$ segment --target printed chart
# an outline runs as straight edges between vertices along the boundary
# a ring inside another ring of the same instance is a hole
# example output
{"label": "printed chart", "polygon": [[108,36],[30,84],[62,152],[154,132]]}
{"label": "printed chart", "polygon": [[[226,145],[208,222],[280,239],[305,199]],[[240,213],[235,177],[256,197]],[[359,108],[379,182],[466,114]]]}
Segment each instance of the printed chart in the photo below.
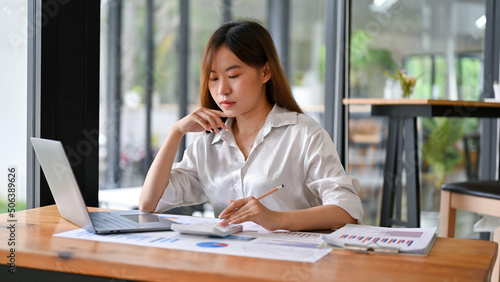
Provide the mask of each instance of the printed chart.
{"label": "printed chart", "polygon": [[360,246],[369,247],[374,249],[393,248],[397,248],[399,252],[416,253],[426,253],[431,247],[436,236],[436,228],[391,228],[349,224],[344,227],[330,234],[324,236],[325,241],[335,246],[341,247],[350,246]]}
{"label": "printed chart", "polygon": [[[161,248],[193,251],[232,255],[312,263],[318,261],[333,249],[321,247],[323,240],[320,234],[314,233],[279,231],[271,232],[254,223],[243,223],[244,231],[223,238],[195,235],[182,234],[172,231],[116,234],[98,235],[82,229],[78,229],[56,234],[55,237],[60,237],[127,244]],[[169,215],[170,219],[183,224],[192,224],[197,222],[219,220],[211,218],[207,218]]]}
{"label": "printed chart", "polygon": [[407,232],[395,231],[388,230],[377,235],[369,236],[349,234],[340,234],[338,239],[344,239],[346,243],[360,243],[364,244],[367,243],[380,244],[378,245],[385,244],[388,246],[399,246],[403,245],[410,246],[416,241],[412,238],[421,238],[424,232],[416,231],[411,231]]}

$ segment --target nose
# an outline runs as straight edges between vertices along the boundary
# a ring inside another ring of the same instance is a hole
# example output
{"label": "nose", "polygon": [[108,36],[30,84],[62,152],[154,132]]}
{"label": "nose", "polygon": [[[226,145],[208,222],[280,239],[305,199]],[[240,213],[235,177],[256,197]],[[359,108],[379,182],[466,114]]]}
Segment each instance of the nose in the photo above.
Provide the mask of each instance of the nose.
{"label": "nose", "polygon": [[230,94],[230,86],[227,79],[225,78],[220,78],[219,81],[218,90],[218,94],[221,95],[225,95]]}

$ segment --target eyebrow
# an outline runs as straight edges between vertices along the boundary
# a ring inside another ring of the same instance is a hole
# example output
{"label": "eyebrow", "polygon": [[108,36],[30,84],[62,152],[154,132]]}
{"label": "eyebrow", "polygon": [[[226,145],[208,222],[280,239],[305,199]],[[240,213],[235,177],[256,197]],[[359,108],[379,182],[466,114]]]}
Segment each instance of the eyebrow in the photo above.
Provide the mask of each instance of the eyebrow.
{"label": "eyebrow", "polygon": [[[233,69],[237,69],[242,67],[238,65],[232,65],[225,69],[225,72],[229,71]],[[213,70],[209,71],[212,73],[215,73],[215,71]]]}

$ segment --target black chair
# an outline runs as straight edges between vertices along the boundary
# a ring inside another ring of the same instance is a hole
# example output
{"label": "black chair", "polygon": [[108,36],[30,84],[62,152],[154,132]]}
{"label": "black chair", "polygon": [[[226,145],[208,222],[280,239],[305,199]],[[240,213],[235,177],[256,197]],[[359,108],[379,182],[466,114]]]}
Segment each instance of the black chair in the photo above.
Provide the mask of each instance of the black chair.
{"label": "black chair", "polygon": [[[464,210],[484,215],[500,217],[500,181],[468,181],[464,182],[452,183],[444,184],[441,188],[440,219],[439,236],[444,237],[454,237],[456,214],[456,209]],[[500,249],[492,273],[491,281],[500,281]],[[500,243],[500,226],[493,231],[493,241]]]}

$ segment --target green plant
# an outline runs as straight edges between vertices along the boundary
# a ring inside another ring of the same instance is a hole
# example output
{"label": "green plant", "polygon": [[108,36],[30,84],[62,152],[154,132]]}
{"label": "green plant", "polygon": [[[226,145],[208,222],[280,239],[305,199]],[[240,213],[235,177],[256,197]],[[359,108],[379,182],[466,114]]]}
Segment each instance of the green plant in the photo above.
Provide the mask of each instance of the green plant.
{"label": "green plant", "polygon": [[[370,46],[373,39],[365,30],[357,30],[352,32],[350,40],[349,59],[349,83],[352,91],[351,96],[369,97],[379,95],[375,93],[383,93],[383,89],[385,84],[385,80],[383,77],[383,71],[392,71],[398,67],[392,56],[391,51],[386,49],[374,48]],[[364,90],[370,89],[370,91],[366,91]]]}
{"label": "green plant", "polygon": [[405,70],[394,71],[396,72],[393,74],[386,72],[384,73],[387,75],[392,78],[400,82],[401,89],[403,92],[402,97],[405,98],[410,98],[417,80],[422,76],[422,74],[417,77],[414,77],[408,74],[409,73]]}
{"label": "green plant", "polygon": [[464,134],[462,123],[459,119],[455,118],[437,117],[432,118],[423,118],[422,121],[424,128],[429,131],[429,135],[426,141],[424,142],[422,150],[423,159],[432,170],[435,177],[434,184],[436,188],[440,188],[444,182],[446,174],[454,169],[456,165],[462,161],[462,156],[456,147],[457,141],[461,140]]}

